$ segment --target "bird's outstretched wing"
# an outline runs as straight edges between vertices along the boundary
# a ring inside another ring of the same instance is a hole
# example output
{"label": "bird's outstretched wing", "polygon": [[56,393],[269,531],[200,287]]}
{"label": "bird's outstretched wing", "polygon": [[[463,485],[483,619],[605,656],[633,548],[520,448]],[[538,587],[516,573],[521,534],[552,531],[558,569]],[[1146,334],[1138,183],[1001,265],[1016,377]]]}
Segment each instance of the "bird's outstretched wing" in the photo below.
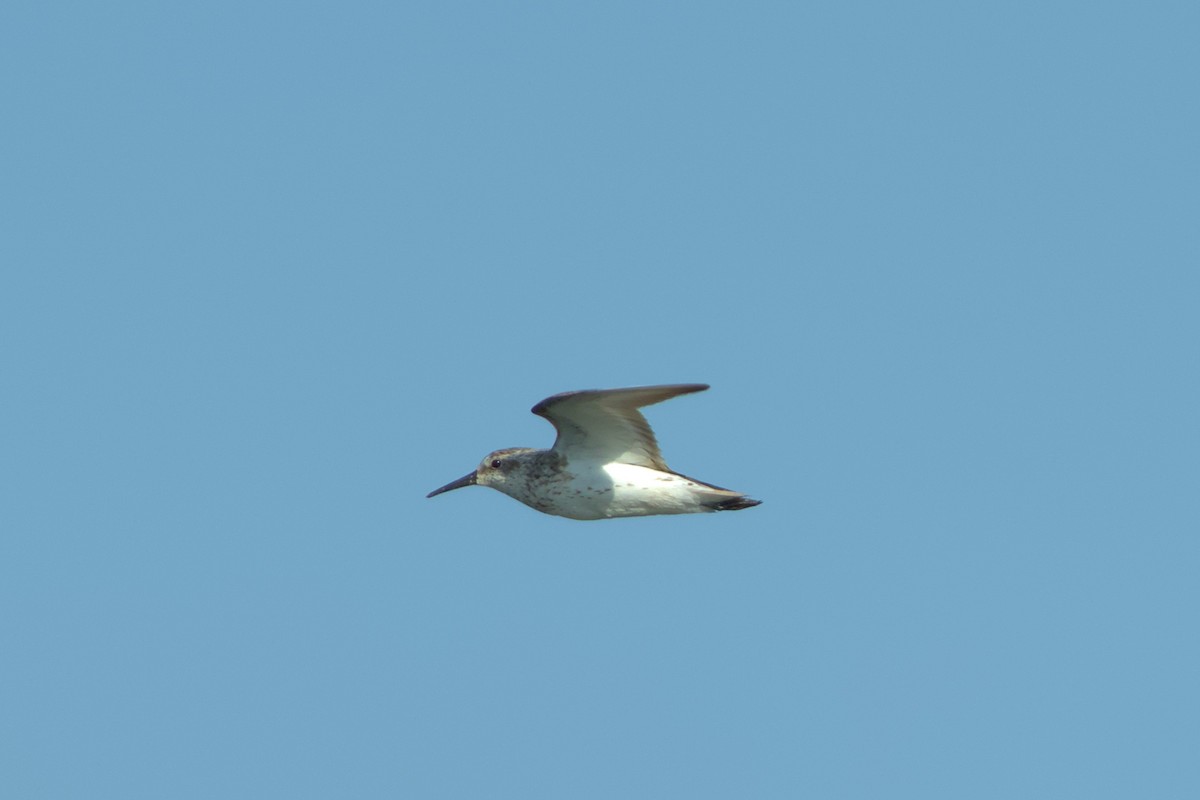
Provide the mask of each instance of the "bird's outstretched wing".
{"label": "bird's outstretched wing", "polygon": [[650,426],[638,409],[679,395],[702,391],[710,387],[705,384],[676,384],[644,387],[567,392],[549,397],[533,407],[532,412],[549,420],[555,427],[558,433],[553,449],[568,459],[581,459],[632,464],[662,471],[670,471],[662,457]]}

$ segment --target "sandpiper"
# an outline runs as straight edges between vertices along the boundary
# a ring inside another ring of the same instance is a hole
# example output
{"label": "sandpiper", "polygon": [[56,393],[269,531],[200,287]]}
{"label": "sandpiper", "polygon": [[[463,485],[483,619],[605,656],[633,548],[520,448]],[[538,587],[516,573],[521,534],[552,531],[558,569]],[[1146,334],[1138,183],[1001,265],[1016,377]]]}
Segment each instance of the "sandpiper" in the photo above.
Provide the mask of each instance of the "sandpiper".
{"label": "sandpiper", "polygon": [[670,470],[661,456],[654,434],[639,408],[677,396],[709,389],[707,384],[679,384],[615,389],[566,392],[545,399],[532,408],[532,412],[549,420],[558,432],[552,449],[508,448],[489,453],[475,471],[430,493],[428,497],[471,485],[490,486],[535,509],[548,514],[583,520],[636,516],[740,510],[761,504],[745,495],[691,478]]}

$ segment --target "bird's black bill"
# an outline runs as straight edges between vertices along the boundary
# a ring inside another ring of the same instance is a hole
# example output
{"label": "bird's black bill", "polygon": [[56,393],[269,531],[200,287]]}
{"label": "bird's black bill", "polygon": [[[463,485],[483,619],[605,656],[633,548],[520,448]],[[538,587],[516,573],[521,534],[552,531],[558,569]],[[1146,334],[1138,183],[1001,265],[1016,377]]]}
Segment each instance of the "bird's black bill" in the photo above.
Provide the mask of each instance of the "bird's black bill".
{"label": "bird's black bill", "polygon": [[475,471],[441,487],[428,494],[426,498],[430,498],[439,494],[467,486],[476,485],[477,479],[477,475]]}

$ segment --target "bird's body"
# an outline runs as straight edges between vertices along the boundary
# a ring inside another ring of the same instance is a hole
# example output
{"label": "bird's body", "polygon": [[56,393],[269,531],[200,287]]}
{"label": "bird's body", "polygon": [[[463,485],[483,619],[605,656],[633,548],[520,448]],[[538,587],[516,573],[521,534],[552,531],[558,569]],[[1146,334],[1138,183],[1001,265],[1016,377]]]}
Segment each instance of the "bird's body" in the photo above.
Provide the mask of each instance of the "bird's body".
{"label": "bird's body", "polygon": [[741,509],[760,504],[744,495],[690,478],[670,470],[663,460],[650,427],[638,408],[676,396],[709,388],[701,383],[563,393],[546,399],[534,407],[532,412],[548,418],[559,432],[552,449],[511,448],[490,453],[475,471],[431,493],[429,497],[468,485],[485,485],[496,489],[544,513],[582,520],[663,514],[678,514]]}

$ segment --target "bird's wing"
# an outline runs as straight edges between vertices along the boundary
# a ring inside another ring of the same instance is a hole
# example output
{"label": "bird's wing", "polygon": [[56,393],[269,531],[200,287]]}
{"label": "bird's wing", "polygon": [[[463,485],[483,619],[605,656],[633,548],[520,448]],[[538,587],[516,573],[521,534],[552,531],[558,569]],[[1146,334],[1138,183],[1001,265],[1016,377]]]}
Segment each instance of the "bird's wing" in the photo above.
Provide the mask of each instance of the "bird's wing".
{"label": "bird's wing", "polygon": [[650,426],[638,409],[679,395],[702,391],[710,388],[705,384],[678,384],[629,388],[568,392],[549,397],[533,407],[532,412],[549,420],[555,427],[558,433],[553,449],[567,458],[596,460],[602,463],[620,462],[669,472]]}

